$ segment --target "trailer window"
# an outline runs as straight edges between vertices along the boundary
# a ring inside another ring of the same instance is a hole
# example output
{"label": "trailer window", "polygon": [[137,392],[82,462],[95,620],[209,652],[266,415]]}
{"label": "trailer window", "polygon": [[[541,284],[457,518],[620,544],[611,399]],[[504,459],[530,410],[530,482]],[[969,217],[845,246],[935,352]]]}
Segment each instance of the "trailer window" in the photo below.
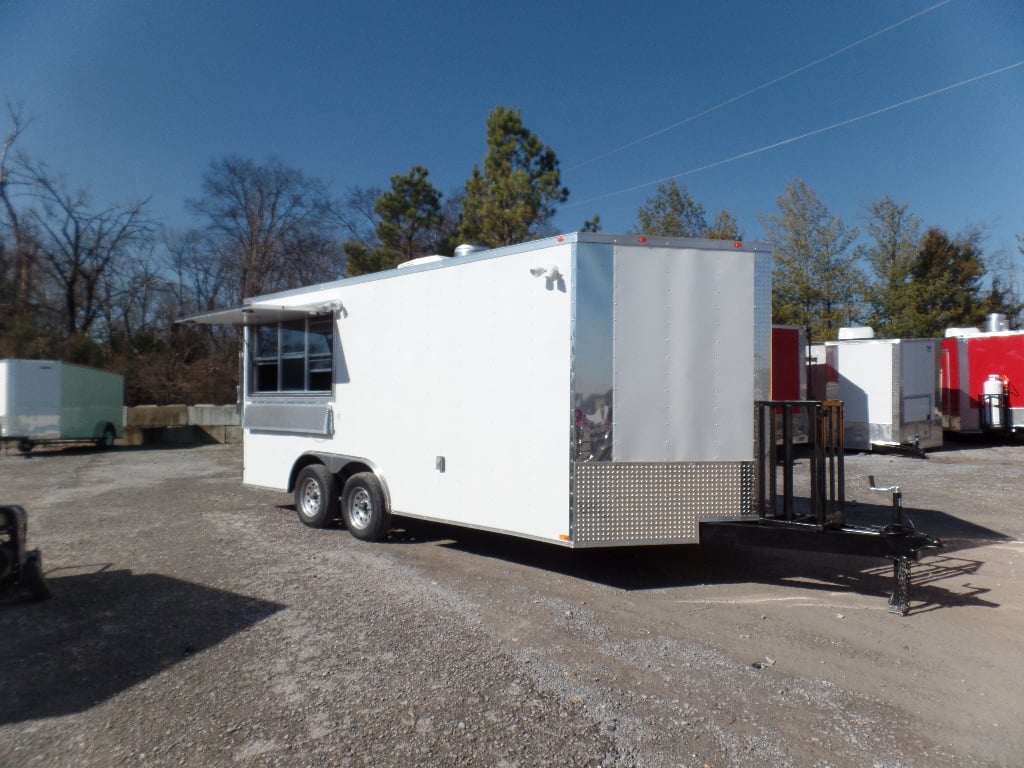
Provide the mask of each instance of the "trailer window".
{"label": "trailer window", "polygon": [[317,318],[309,320],[309,329],[307,338],[309,363],[309,388],[314,391],[329,391],[331,387],[333,354],[333,331],[334,325],[333,318]]}
{"label": "trailer window", "polygon": [[329,316],[257,326],[254,330],[251,385],[253,393],[294,392],[330,392],[332,379],[333,318]]}

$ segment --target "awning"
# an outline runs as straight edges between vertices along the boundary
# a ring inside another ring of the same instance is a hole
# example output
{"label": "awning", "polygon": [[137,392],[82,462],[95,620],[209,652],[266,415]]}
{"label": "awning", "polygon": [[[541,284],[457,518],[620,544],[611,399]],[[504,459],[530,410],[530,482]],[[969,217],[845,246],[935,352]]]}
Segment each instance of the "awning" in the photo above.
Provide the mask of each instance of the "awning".
{"label": "awning", "polygon": [[178,323],[212,324],[249,325],[298,319],[331,313],[334,307],[328,304],[319,304],[312,306],[294,306],[248,305],[231,309],[219,310],[179,319]]}

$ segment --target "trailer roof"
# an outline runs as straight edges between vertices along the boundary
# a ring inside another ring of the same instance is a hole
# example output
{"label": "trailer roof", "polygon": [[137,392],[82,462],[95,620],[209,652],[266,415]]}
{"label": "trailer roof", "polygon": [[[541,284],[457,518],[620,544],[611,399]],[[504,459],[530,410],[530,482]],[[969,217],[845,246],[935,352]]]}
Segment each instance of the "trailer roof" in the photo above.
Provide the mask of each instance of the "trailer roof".
{"label": "trailer roof", "polygon": [[247,325],[296,319],[331,312],[335,307],[321,303],[316,305],[298,305],[290,302],[313,293],[320,293],[338,284],[351,284],[389,278],[398,275],[436,269],[569,243],[602,243],[614,245],[638,245],[652,247],[700,248],[706,250],[740,250],[748,252],[764,252],[772,250],[766,244],[752,242],[647,236],[640,234],[614,234],[573,232],[513,245],[472,252],[468,254],[374,273],[247,298],[243,306],[200,314],[178,320],[183,323]]}

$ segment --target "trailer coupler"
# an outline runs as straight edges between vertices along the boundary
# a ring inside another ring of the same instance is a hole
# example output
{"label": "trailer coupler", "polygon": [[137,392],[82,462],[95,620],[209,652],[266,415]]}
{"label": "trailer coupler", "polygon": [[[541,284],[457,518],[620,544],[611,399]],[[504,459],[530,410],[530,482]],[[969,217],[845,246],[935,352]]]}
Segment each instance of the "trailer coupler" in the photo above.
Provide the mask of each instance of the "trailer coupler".
{"label": "trailer coupler", "polygon": [[909,526],[892,524],[885,526],[849,526],[821,529],[817,524],[764,519],[747,522],[709,522],[701,524],[701,542],[719,541],[742,546],[750,546],[852,555],[884,557],[893,561],[894,586],[889,601],[889,613],[906,615],[909,608],[912,562],[917,560],[922,550],[943,547],[941,541]]}
{"label": "trailer coupler", "polygon": [[[757,519],[734,521],[709,521],[701,525],[701,541],[724,540],[741,545],[882,557],[893,560],[895,585],[889,602],[889,611],[903,616],[908,612],[912,564],[922,550],[942,547],[942,541],[917,530],[911,521],[904,519],[900,486],[878,487],[873,476],[869,478],[871,491],[892,493],[892,515],[888,525],[864,526],[847,525],[845,517],[845,490],[843,404],[837,401],[761,401],[755,405],[755,424],[758,464],[756,468],[755,504],[761,513]],[[791,412],[797,407],[806,408],[810,414],[815,438],[809,462],[807,503],[797,499],[794,487]],[[773,453],[768,447],[778,445],[776,412],[781,408],[783,412],[782,446],[783,456],[781,466],[771,460]]]}

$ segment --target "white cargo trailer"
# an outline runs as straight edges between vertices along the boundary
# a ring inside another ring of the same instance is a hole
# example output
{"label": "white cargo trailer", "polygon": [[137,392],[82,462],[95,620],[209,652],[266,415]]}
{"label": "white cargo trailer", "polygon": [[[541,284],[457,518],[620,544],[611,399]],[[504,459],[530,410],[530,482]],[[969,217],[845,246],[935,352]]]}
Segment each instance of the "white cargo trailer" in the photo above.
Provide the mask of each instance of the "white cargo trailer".
{"label": "white cargo trailer", "polygon": [[840,340],[825,342],[826,366],[826,396],[831,400],[841,400],[844,405],[845,444],[848,449],[869,450],[873,448],[902,447],[922,451],[943,446],[943,437],[940,404],[940,342],[936,339],[905,339],[843,338],[841,334]]}
{"label": "white cargo trailer", "polygon": [[121,375],[87,367],[49,360],[0,359],[0,440],[17,440],[21,450],[28,451],[37,443],[65,441],[95,441],[98,446],[109,448],[123,433],[124,382]]}
{"label": "white cargo trailer", "polygon": [[392,514],[499,532],[574,547],[695,542],[701,521],[756,519],[754,403],[769,398],[771,263],[767,249],[743,243],[578,233],[446,259],[426,260],[399,269],[253,298],[236,308],[189,319],[196,322],[244,324],[244,483],[294,493],[299,516],[307,525],[326,526],[340,516],[355,537],[371,539],[385,535]]}

